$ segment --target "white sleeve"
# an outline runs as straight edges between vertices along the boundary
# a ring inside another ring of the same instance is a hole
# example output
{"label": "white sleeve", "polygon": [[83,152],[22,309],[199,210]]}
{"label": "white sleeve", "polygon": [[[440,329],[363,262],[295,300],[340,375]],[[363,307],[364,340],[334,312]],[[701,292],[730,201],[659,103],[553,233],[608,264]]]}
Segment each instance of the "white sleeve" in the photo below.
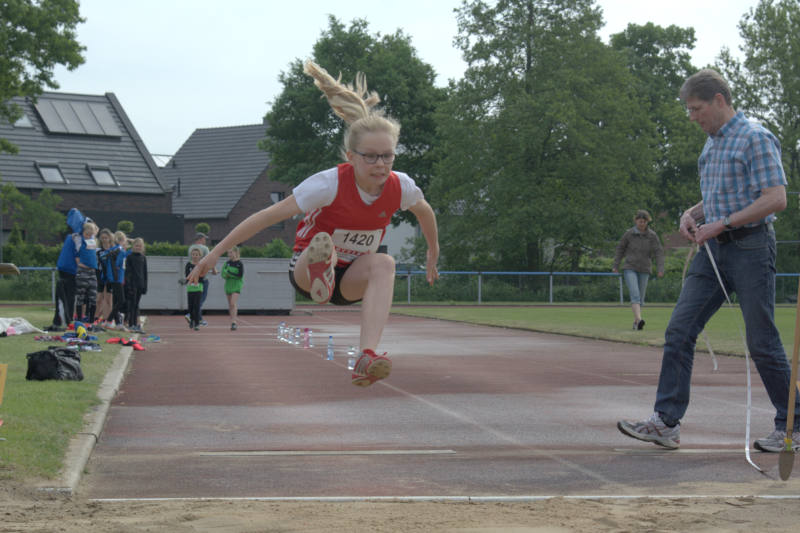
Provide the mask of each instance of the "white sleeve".
{"label": "white sleeve", "polygon": [[336,196],[338,188],[338,167],[332,168],[319,172],[307,178],[293,189],[293,194],[299,208],[305,213],[331,204],[334,200]]}
{"label": "white sleeve", "polygon": [[408,209],[424,198],[424,194],[411,177],[404,173],[400,172],[394,172],[399,177],[402,192],[400,209],[404,210]]}

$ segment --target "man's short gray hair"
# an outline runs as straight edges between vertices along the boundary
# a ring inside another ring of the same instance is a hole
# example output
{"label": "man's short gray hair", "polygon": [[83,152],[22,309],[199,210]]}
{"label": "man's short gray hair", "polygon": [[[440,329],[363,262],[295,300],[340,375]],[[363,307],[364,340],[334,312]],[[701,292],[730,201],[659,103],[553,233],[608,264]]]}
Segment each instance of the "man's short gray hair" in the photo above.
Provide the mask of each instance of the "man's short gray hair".
{"label": "man's short gray hair", "polygon": [[717,71],[710,69],[703,69],[688,78],[680,89],[679,95],[681,100],[685,102],[689,98],[693,97],[708,102],[712,100],[716,94],[721,94],[729,106],[732,105],[731,91],[727,82]]}

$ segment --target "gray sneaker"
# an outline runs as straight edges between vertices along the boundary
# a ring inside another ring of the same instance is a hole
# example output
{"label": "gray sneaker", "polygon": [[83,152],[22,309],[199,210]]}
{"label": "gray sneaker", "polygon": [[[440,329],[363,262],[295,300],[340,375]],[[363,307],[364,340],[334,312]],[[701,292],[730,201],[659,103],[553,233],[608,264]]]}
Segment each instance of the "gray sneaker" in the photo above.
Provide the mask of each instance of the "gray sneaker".
{"label": "gray sneaker", "polygon": [[632,421],[622,420],[617,423],[617,427],[623,434],[640,440],[654,443],[669,449],[677,449],[680,445],[680,423],[673,427],[667,426],[661,419],[659,413],[653,413],[650,418],[642,421]]}
{"label": "gray sneaker", "polygon": [[[785,449],[785,445],[786,431],[776,429],[766,437],[758,439],[754,442],[754,448],[759,451],[778,453]],[[796,452],[800,451],[800,435],[793,431],[792,438],[792,451]]]}

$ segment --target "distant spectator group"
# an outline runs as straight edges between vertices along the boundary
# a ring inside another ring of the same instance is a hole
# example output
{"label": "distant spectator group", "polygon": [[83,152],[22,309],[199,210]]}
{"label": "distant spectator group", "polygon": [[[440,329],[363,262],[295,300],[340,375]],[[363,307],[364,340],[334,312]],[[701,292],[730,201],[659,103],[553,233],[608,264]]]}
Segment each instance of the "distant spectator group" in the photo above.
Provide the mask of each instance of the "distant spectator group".
{"label": "distant spectator group", "polygon": [[147,293],[147,265],[144,240],[140,238],[130,241],[123,231],[113,232],[105,228],[100,230],[92,220],[73,207],[67,215],[67,223],[71,231],[64,240],[57,263],[56,304],[52,324],[45,329],[52,331],[64,331],[75,319],[95,328],[102,327],[140,332],[139,315],[139,303],[141,296]]}

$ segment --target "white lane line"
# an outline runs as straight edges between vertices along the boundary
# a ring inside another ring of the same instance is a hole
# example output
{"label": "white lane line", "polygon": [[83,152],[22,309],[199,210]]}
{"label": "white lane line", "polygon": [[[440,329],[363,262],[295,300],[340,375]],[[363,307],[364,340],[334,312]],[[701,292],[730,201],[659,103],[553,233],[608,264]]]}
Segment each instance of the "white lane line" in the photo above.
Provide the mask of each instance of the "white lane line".
{"label": "white lane line", "polygon": [[718,449],[696,448],[682,448],[673,450],[656,448],[650,449],[622,448],[614,448],[612,452],[616,453],[630,455],[661,455],[684,454],[696,454],[700,455],[705,454],[713,455],[736,454],[742,453],[740,448],[732,449]]}
{"label": "white lane line", "polygon": [[[455,454],[460,453],[450,449],[402,449],[394,450],[386,449],[384,450],[275,450],[207,451],[188,454],[194,456],[223,457],[293,456],[336,456],[359,455],[436,455]],[[623,455],[656,455],[663,456],[684,454],[689,455],[731,455],[740,453],[741,449],[710,449],[704,448],[668,450],[655,448],[651,449],[622,448],[604,449],[536,449],[529,447],[521,447],[517,449],[504,450],[499,456],[510,455],[519,455],[528,452],[536,455],[557,456],[594,456]],[[475,455],[472,451],[467,455]]]}
{"label": "white lane line", "polygon": [[254,456],[331,456],[354,455],[426,455],[455,454],[455,450],[445,449],[437,450],[433,449],[431,450],[322,450],[318,451],[310,450],[258,451],[230,451],[200,452],[194,455],[203,456],[217,456],[230,457],[243,456],[247,457]]}
{"label": "white lane line", "polygon": [[529,450],[534,454],[546,457],[566,467],[581,473],[604,484],[609,487],[618,487],[622,488],[622,485],[594,471],[560,457],[550,452],[530,448],[529,446],[510,435],[504,433],[479,422],[472,418],[466,415],[455,411],[449,408],[395,386],[382,380],[375,384],[387,387],[396,392],[418,401],[446,415],[454,418],[479,429],[493,436],[499,440],[504,441]]}
{"label": "white lane line", "polygon": [[537,495],[497,496],[493,495],[475,496],[371,496],[367,497],[349,496],[327,497],[201,497],[185,498],[181,497],[171,498],[105,498],[89,499],[90,502],[107,503],[142,502],[191,502],[214,501],[226,502],[247,501],[278,502],[437,502],[475,502],[480,503],[507,502],[531,502],[555,499],[570,500],[622,500],[659,499],[684,501],[701,499],[800,500],[800,494],[772,495],[755,495],[751,493],[738,495],[734,494],[653,494],[629,495]]}

